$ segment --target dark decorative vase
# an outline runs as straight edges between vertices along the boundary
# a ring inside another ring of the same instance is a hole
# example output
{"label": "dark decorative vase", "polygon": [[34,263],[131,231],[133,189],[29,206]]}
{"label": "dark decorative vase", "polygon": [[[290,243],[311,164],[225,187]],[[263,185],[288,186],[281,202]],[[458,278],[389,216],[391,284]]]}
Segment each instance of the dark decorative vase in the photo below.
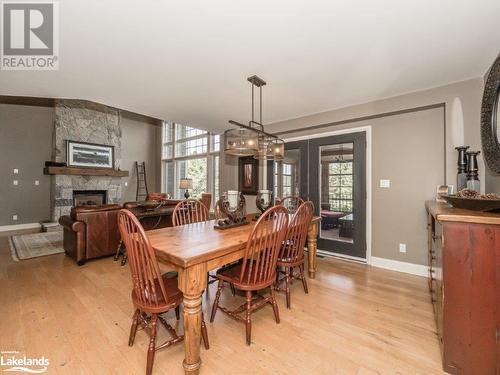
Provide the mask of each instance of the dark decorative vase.
{"label": "dark decorative vase", "polygon": [[467,188],[475,191],[479,193],[480,191],[480,183],[478,175],[478,169],[477,156],[481,151],[466,151],[467,159]]}
{"label": "dark decorative vase", "polygon": [[457,183],[456,190],[457,192],[467,187],[467,160],[466,151],[470,146],[460,146],[454,148],[458,151],[457,174]]}

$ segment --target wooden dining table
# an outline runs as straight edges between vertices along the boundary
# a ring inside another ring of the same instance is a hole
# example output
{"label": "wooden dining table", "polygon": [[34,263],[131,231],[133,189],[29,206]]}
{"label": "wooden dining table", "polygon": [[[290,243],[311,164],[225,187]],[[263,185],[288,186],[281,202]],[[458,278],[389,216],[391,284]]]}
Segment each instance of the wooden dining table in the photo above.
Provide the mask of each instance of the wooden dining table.
{"label": "wooden dining table", "polygon": [[[185,374],[198,374],[201,366],[200,349],[202,313],[202,294],[207,285],[207,272],[218,268],[224,265],[238,260],[243,257],[249,235],[256,222],[252,220],[254,215],[249,215],[250,224],[222,230],[214,229],[215,222],[214,220],[175,227],[162,228],[146,232],[158,259],[162,263],[174,268],[178,273],[178,287],[183,293],[183,305],[185,357],[183,364]],[[310,279],[315,277],[316,263],[317,239],[320,217],[314,217],[309,228],[307,244],[308,250],[308,270]]]}

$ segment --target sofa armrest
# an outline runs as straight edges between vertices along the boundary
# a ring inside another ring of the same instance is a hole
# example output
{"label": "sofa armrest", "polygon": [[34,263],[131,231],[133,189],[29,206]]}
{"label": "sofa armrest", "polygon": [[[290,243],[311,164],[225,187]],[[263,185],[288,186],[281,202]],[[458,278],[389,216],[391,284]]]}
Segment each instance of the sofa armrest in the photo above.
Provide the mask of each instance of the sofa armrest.
{"label": "sofa armrest", "polygon": [[131,209],[135,208],[139,206],[139,203],[137,202],[127,202],[123,204],[123,208],[126,209]]}
{"label": "sofa armrest", "polygon": [[69,216],[61,216],[59,219],[59,224],[63,226],[65,228],[71,230],[75,232],[81,232],[85,230],[85,223],[80,221],[76,221],[74,220]]}

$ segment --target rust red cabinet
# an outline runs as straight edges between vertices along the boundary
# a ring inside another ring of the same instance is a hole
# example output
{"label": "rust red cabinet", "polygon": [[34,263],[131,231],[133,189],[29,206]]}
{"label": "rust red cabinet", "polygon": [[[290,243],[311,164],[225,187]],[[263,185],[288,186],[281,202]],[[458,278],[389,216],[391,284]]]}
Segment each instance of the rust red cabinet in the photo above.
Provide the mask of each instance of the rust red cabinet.
{"label": "rust red cabinet", "polygon": [[471,211],[454,209],[442,203],[428,202],[426,206],[429,214],[429,284],[443,360],[443,369],[451,374],[474,375],[500,375],[500,345],[499,341],[500,323],[500,215],[478,213]]}

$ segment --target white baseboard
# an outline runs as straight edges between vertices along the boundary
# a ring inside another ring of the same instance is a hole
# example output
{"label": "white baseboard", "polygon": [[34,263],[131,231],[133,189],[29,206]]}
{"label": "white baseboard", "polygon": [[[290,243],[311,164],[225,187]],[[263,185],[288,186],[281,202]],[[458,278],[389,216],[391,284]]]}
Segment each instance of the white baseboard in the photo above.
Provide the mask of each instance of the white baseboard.
{"label": "white baseboard", "polygon": [[428,277],[428,267],[424,265],[410,263],[372,256],[371,258],[370,265],[376,267],[387,269],[400,272],[421,276]]}
{"label": "white baseboard", "polygon": [[30,229],[41,228],[40,224],[38,223],[25,223],[27,224],[22,224],[8,225],[0,226],[0,232],[11,231],[27,229]]}

